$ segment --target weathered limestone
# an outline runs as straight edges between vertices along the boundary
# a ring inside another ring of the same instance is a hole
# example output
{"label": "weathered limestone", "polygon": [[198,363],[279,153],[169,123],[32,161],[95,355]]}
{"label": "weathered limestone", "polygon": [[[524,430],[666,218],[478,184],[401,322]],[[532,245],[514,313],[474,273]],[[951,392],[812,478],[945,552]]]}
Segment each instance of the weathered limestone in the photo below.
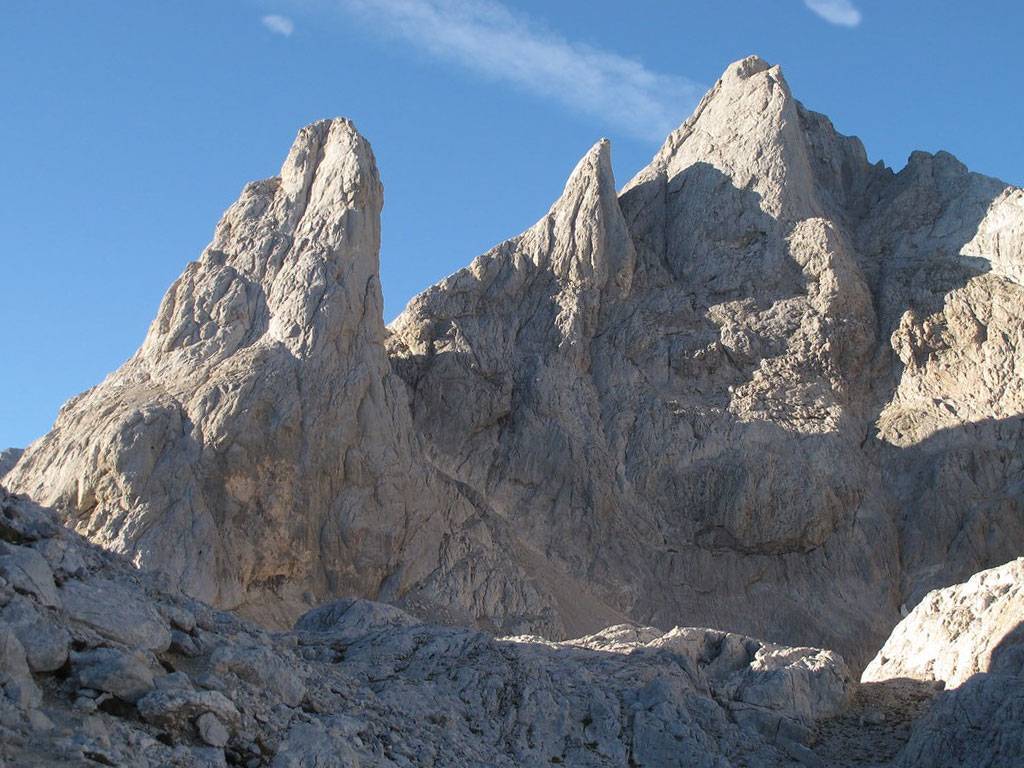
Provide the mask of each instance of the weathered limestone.
{"label": "weathered limestone", "polygon": [[947,689],[959,686],[978,674],[1024,674],[1024,557],[976,574],[966,582],[929,593],[894,630],[885,644],[864,671],[862,681],[869,682],[897,678],[942,681]]}
{"label": "weathered limestone", "polygon": [[393,367],[406,380],[416,425],[434,462],[485,499],[545,561],[590,587],[601,603],[634,620],[655,624],[698,623],[784,641],[837,648],[859,668],[867,662],[906,606],[929,590],[1024,551],[1020,399],[1024,245],[1021,191],[971,173],[948,155],[916,153],[900,174],[867,162],[863,147],[794,99],[779,69],[753,57],[734,64],[647,166],[616,195],[605,144],[591,149],[544,220],[418,296],[389,328]]}
{"label": "weathered limestone", "polygon": [[930,592],[898,626],[864,672],[862,680],[869,683],[898,679],[933,681],[946,690],[938,694],[930,710],[914,724],[910,740],[895,764],[901,768],[926,765],[941,768],[965,766],[1007,766],[1019,764],[1024,755],[1024,608],[1024,557],[974,575],[967,582]]}
{"label": "weathered limestone", "polygon": [[[48,553],[47,566],[57,572],[72,550],[85,570],[60,586],[61,607],[47,606],[36,592],[22,596],[0,589],[0,610],[23,599],[30,610],[52,615],[75,640],[66,670],[31,668],[26,659],[44,638],[28,635],[25,644],[0,622],[0,762],[21,765],[246,766],[510,766],[554,764],[596,766],[784,766],[792,755],[811,755],[815,723],[842,711],[854,683],[838,655],[817,649],[779,647],[747,637],[698,628],[679,628],[667,633],[648,627],[616,625],[597,634],[561,644],[526,636],[498,639],[475,630],[426,624],[394,607],[360,599],[331,602],[302,617],[293,631],[274,633],[161,588],[157,575],[136,570],[120,556],[95,548],[70,531],[53,526],[49,537],[13,547]],[[45,521],[49,512],[0,490],[0,513],[24,523]],[[153,640],[156,631],[172,629],[192,641],[189,654]],[[131,620],[128,609],[149,625],[144,631],[112,633],[111,628]],[[93,586],[87,615],[76,607],[82,583]]]}
{"label": "weathered limestone", "polygon": [[[390,328],[383,327],[378,269],[381,186],[370,147],[347,120],[321,121],[300,132],[278,177],[249,185],[221,220],[211,244],[170,289],[141,348],[121,369],[65,407],[52,431],[27,449],[4,482],[59,511],[83,535],[158,572],[191,595],[280,627],[333,596],[356,596],[395,603],[420,618],[558,639],[629,621],[658,626],[696,625],[791,645],[835,648],[859,672],[906,609],[928,592],[1024,552],[1023,363],[1024,192],[969,171],[947,153],[915,153],[900,173],[868,163],[864,148],[794,99],[780,69],[752,56],[731,66],[688,119],[619,194],[606,141],[598,142],[575,167],[562,194],[541,221],[414,299]],[[56,588],[31,576],[32,563],[0,553],[0,564],[19,593],[41,597]],[[150,652],[202,653],[187,629],[176,627],[150,642]],[[89,581],[72,553],[54,572],[68,598]],[[50,536],[0,519],[0,538],[15,545]]]}
{"label": "weathered limestone", "polygon": [[139,352],[100,385],[66,404],[51,432],[31,446],[5,482],[41,502],[56,506],[77,530],[103,546],[130,556],[137,564],[160,571],[188,593],[280,626],[329,595],[354,593],[397,601],[408,598],[423,611],[447,620],[561,634],[562,620],[510,555],[517,550],[509,529],[478,499],[472,501],[420,457],[403,386],[391,372],[383,346],[385,333],[378,272],[379,220],[383,194],[371,149],[348,120],[319,121],[300,132],[278,177],[248,185],[219,223],[212,243],[169,290]]}

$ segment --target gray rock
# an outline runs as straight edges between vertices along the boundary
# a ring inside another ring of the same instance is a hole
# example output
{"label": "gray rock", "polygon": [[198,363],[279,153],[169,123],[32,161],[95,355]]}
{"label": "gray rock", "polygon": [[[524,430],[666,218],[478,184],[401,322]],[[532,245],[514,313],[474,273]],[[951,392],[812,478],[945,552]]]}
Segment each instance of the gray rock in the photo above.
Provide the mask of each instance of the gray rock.
{"label": "gray rock", "polygon": [[154,689],[154,672],[145,656],[138,652],[126,652],[109,648],[99,648],[71,655],[71,660],[74,674],[80,686],[107,692],[129,703],[133,703]]}
{"label": "gray rock", "polygon": [[171,639],[169,647],[170,651],[186,656],[193,657],[199,655],[201,651],[195,639],[188,634],[174,628],[171,632]]}
{"label": "gray rock", "polygon": [[389,605],[362,599],[341,599],[324,605],[310,611],[299,618],[294,627],[296,631],[330,633],[344,637],[349,636],[358,637],[373,631],[412,626],[421,622],[404,611]]}
{"label": "gray rock", "polygon": [[0,574],[16,591],[35,596],[44,606],[55,607],[60,605],[60,600],[49,564],[40,554],[30,547],[11,545],[0,541]]}
{"label": "gray rock", "polygon": [[948,689],[958,686],[979,673],[996,672],[1024,674],[1024,558],[1019,558],[1004,565],[977,573],[964,583],[931,592],[902,620],[862,675],[862,682],[875,682],[899,678],[943,681]]}
{"label": "gray rock", "polygon": [[8,448],[0,451],[0,481],[11,470],[20,458],[23,453],[23,449],[17,448]]}
{"label": "gray rock", "polygon": [[13,544],[23,544],[40,541],[55,536],[59,530],[53,510],[45,508],[30,500],[10,493],[0,485],[0,540]]}
{"label": "gray rock", "polygon": [[144,720],[173,733],[186,733],[191,726],[192,722],[205,713],[212,713],[223,723],[229,726],[236,726],[241,718],[234,704],[217,691],[210,691],[157,689],[138,700],[137,707],[140,715]]}
{"label": "gray rock", "polygon": [[174,629],[185,633],[189,633],[196,627],[196,620],[194,615],[186,609],[172,605],[161,607],[161,612],[170,623]]}
{"label": "gray rock", "polygon": [[27,662],[24,649],[14,632],[7,628],[0,626],[0,687],[6,699],[22,710],[38,707],[41,702],[41,693],[32,676]]}
{"label": "gray rock", "polygon": [[107,579],[94,578],[87,581],[72,580],[62,585],[61,592],[65,612],[72,620],[83,623],[105,637],[128,646],[161,653],[170,646],[170,632],[163,617],[150,605],[123,585]]}
{"label": "gray rock", "polygon": [[210,666],[213,673],[222,677],[230,673],[264,690],[266,694],[279,700],[291,708],[301,705],[306,692],[306,687],[294,668],[288,665],[282,656],[265,647],[252,647],[225,645],[216,649],[210,657]]}
{"label": "gray rock", "polygon": [[967,680],[962,686],[939,695],[930,710],[914,724],[909,742],[895,762],[896,768],[916,768],[923,765],[932,768],[1000,768],[1020,765],[1024,750],[1024,731],[1021,727],[1021,717],[1024,712],[1024,678],[1018,675],[980,674]]}
{"label": "gray rock", "polygon": [[342,719],[342,727],[337,727],[334,722],[298,723],[290,729],[271,763],[271,768],[304,768],[308,766],[316,766],[320,768],[357,768],[364,764],[357,753],[347,742],[347,738],[351,733],[351,729],[344,727],[346,721]]}
{"label": "gray rock", "polygon": [[224,748],[227,745],[230,735],[227,729],[212,712],[206,712],[198,717],[196,721],[196,725],[201,739],[207,744],[212,747]]}
{"label": "gray rock", "polygon": [[60,622],[55,613],[39,607],[29,599],[18,596],[11,600],[0,612],[0,620],[14,632],[25,650],[27,662],[33,672],[52,672],[62,667],[67,659],[70,636],[67,630]]}

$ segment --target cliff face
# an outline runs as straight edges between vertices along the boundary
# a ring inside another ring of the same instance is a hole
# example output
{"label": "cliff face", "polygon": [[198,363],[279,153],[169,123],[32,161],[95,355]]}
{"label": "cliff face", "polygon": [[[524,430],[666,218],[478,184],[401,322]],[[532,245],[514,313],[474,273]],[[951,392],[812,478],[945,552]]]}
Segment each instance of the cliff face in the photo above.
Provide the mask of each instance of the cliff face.
{"label": "cliff face", "polygon": [[615,187],[607,142],[598,142],[581,161],[544,219],[414,299],[389,329],[382,323],[378,263],[381,188],[370,147],[347,120],[319,122],[301,131],[279,177],[249,185],[220,222],[212,244],[170,289],[140,351],[103,383],[67,404],[51,432],[31,446],[3,482],[59,509],[87,537],[164,573],[191,595],[279,625],[331,595],[355,594],[398,603],[424,616],[508,631],[574,637],[626,619],[662,626],[707,625],[782,642],[837,648],[860,668],[898,620],[901,604],[1024,551],[1022,335],[1024,192],[969,172],[949,155],[916,153],[900,174],[868,162],[862,145],[795,100],[778,68],[752,57],[732,65],[696,110],[620,194]]}
{"label": "cliff face", "polygon": [[403,384],[391,373],[385,350],[378,257],[383,193],[370,146],[347,120],[317,122],[300,132],[278,177],[248,185],[220,222],[210,245],[169,290],[140,350],[100,385],[66,404],[51,432],[31,446],[5,483],[63,511],[71,525],[100,545],[131,556],[137,564],[161,571],[187,593],[275,624],[287,624],[303,610],[334,594],[370,595],[396,601],[413,597],[430,612],[465,623],[480,619],[519,630],[522,616],[528,626],[559,634],[559,620],[506,553],[513,550],[500,520],[492,527],[488,511],[420,460]]}
{"label": "cliff face", "polygon": [[482,494],[525,540],[629,617],[657,624],[685,615],[687,621],[838,649],[863,664],[898,619],[899,606],[932,588],[1018,554],[1024,544],[1020,443],[1020,265],[1024,263],[1021,191],[969,172],[949,156],[917,153],[899,175],[868,163],[862,146],[795,101],[779,69],[752,57],[732,66],[647,166],[616,196],[604,144],[588,153],[548,217],[416,298],[390,328],[388,346],[395,369],[408,383],[414,419],[434,462]]}

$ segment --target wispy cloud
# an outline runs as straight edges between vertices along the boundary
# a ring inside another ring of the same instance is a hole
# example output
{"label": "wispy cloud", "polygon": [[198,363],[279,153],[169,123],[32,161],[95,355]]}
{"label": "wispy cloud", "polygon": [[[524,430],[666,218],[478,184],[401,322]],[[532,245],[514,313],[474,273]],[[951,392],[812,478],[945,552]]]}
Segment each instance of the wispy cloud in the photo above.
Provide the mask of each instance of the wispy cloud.
{"label": "wispy cloud", "polygon": [[659,141],[691,111],[703,89],[683,77],[652,71],[638,60],[566,38],[494,0],[341,0],[343,7],[363,18],[371,28],[398,36],[438,59],[448,60],[476,73],[517,86],[525,91],[554,100],[578,112],[601,119],[634,136]]}
{"label": "wispy cloud", "polygon": [[288,37],[294,32],[294,22],[289,18],[284,16],[273,14],[262,16],[261,22],[265,28],[273,33]]}
{"label": "wispy cloud", "polygon": [[861,13],[850,0],[804,0],[806,7],[825,20],[832,24],[849,27],[856,27],[861,23],[862,17]]}

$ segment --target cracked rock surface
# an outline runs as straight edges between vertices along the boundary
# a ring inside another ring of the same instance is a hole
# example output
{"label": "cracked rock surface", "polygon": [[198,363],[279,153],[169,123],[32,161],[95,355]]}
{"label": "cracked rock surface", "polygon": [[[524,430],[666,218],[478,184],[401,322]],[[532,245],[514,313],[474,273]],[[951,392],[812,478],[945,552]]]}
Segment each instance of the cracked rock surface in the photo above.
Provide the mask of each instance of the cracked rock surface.
{"label": "cracked rock surface", "polygon": [[[914,153],[901,172],[868,163],[864,148],[794,98],[780,70],[753,56],[731,66],[688,119],[620,193],[614,187],[607,143],[596,144],[574,171],[562,196],[540,222],[419,295],[389,327],[388,347],[394,368],[407,383],[414,420],[434,463],[481,495],[547,561],[590,587],[602,604],[639,622],[667,625],[684,620],[793,643],[836,648],[860,670],[901,616],[933,587],[948,585],[1024,552],[1022,425],[1024,191],[970,172],[949,154]],[[588,620],[563,604],[559,612],[582,631]]]}
{"label": "cracked rock surface", "polygon": [[[167,577],[188,594],[276,626],[288,626],[299,614],[333,594],[358,594],[407,604],[438,619],[498,629],[564,635],[564,623],[512,555],[519,549],[509,528],[478,496],[468,495],[420,456],[403,384],[391,371],[385,351],[378,258],[383,192],[370,146],[347,119],[317,122],[299,132],[278,177],[249,184],[222,218],[209,246],[169,289],[138,353],[99,385],[65,404],[52,431],[30,447],[4,482],[59,510],[68,524],[93,541]],[[95,595],[83,594],[73,601],[85,611]]]}
{"label": "cracked rock surface", "polygon": [[[0,578],[0,611],[15,606],[37,624],[52,621],[63,630],[64,663],[33,666],[28,660],[53,644],[52,638],[0,624],[0,759],[12,765],[254,766],[504,766],[561,764],[587,766],[782,766],[794,755],[807,755],[816,722],[841,712],[855,684],[840,656],[830,651],[773,645],[748,637],[707,629],[677,627],[669,632],[633,625],[614,625],[595,635],[558,643],[527,636],[496,638],[475,630],[426,624],[392,606],[359,599],[336,600],[304,615],[292,631],[273,633],[166,588],[171,580],[146,572],[51,523],[51,511],[0,489],[0,513],[13,524],[42,531],[9,548],[39,554],[60,598],[54,605],[28,587]],[[83,594],[91,596],[87,614],[74,609]],[[188,644],[166,640],[175,632],[189,638]]]}

